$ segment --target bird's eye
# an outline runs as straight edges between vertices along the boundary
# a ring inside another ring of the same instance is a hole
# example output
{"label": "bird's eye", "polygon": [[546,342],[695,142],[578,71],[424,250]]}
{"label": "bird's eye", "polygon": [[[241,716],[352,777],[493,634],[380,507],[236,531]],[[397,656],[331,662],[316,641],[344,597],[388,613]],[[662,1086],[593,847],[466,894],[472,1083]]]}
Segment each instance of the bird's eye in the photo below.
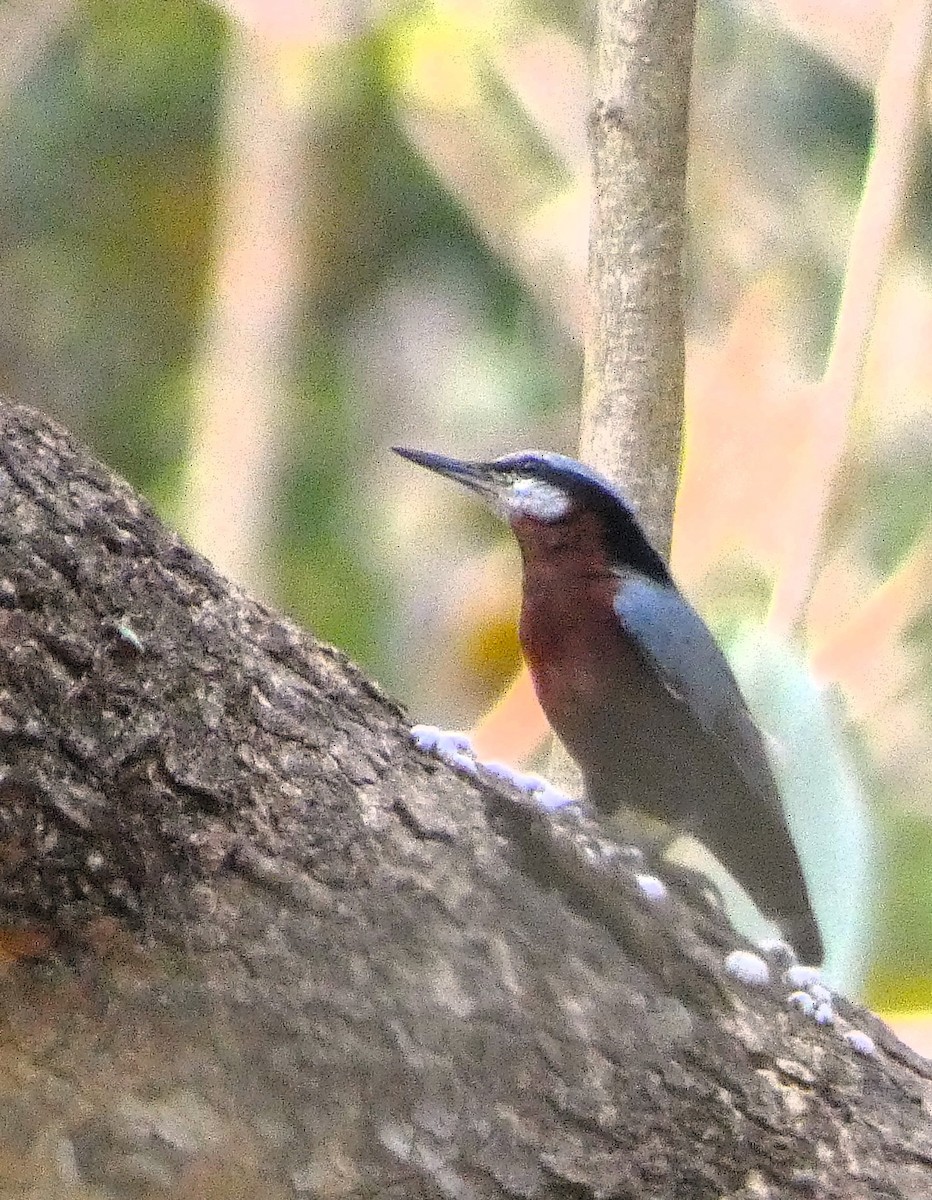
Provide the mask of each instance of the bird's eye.
{"label": "bird's eye", "polygon": [[559,521],[569,513],[571,505],[570,496],[560,488],[542,480],[526,477],[518,477],[513,480],[505,495],[505,503],[510,517],[528,516],[547,523]]}

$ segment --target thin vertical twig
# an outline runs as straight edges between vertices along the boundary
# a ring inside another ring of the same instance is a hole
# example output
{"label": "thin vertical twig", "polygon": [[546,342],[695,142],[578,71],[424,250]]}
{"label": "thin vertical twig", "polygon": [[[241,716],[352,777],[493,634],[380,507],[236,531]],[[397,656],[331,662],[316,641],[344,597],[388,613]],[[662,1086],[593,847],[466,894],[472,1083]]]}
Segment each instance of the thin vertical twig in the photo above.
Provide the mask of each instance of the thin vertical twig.
{"label": "thin vertical twig", "polygon": [[798,623],[810,593],[823,538],[825,518],[835,479],[843,457],[850,414],[856,400],[881,286],[899,236],[924,117],[926,73],[929,61],[932,9],[929,0],[907,0],[900,7],[875,90],[875,129],[871,154],[849,248],[848,267],[829,357],[816,397],[821,427],[818,462],[812,465],[811,499],[796,538],[797,548],[789,566],[776,584],[769,619],[772,627],[786,634]]}
{"label": "thin vertical twig", "polygon": [[655,0],[600,0],[594,94],[590,118],[593,184],[589,266],[589,306],[584,394],[580,441],[582,457],[624,485],[656,545],[666,554],[669,550],[680,455],[684,362],[682,259],[685,225],[685,191],[694,18],[693,2],[657,4]]}

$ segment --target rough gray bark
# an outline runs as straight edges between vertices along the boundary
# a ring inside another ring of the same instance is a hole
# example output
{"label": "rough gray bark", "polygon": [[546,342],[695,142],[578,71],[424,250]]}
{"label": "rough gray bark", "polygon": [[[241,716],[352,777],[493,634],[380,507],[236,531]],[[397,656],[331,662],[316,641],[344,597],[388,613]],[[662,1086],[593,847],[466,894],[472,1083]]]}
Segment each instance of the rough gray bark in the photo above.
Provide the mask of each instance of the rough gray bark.
{"label": "rough gray bark", "polygon": [[600,0],[594,96],[590,120],[593,185],[588,284],[589,298],[585,382],[580,441],[582,456],[627,488],[655,545],[668,556],[679,467],[684,367],[684,333],[682,279],[690,76],[693,48],[694,1],[659,3],[654,0]]}
{"label": "rough gray bark", "polygon": [[928,1070],[877,1023],[839,1002],[840,1013],[869,1029],[884,1047],[876,1058],[858,1057],[838,1034],[787,1009],[782,986],[750,992],[724,975],[721,954],[735,939],[708,905],[645,899],[628,862],[578,813],[551,819],[505,788],[461,776],[411,747],[401,712],[343,658],[231,587],[159,523],[144,502],[45,419],[23,408],[0,406],[0,945],[11,959],[0,980],[3,1044],[0,1196],[230,1198],[313,1196],[507,1197],[932,1196]]}

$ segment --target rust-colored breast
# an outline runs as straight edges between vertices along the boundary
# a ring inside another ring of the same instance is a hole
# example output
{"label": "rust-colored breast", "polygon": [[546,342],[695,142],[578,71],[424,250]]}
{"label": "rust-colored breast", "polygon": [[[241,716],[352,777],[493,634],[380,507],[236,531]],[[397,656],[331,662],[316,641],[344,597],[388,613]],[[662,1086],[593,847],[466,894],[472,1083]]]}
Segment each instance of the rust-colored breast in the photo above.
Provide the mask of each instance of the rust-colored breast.
{"label": "rust-colored breast", "polygon": [[621,679],[640,669],[633,650],[625,646],[611,603],[617,579],[592,577],[562,581],[556,586],[526,586],[520,624],[520,640],[542,708],[556,732],[578,760],[586,730],[591,728],[593,713],[612,701],[608,690],[616,690]]}
{"label": "rust-colored breast", "polygon": [[578,519],[543,529],[516,528],[524,560],[524,594],[520,628],[521,642],[539,700],[552,726],[582,770],[590,800],[607,811],[623,803],[666,820],[680,820],[695,802],[686,767],[704,754],[689,714],[672,700],[660,678],[625,633],[613,605],[620,583],[617,567],[607,560],[596,521],[583,513]]}
{"label": "rust-colored breast", "polygon": [[521,645],[542,707],[555,731],[585,769],[594,714],[605,711],[621,681],[642,670],[634,650],[625,643],[613,606],[619,582],[604,549],[601,525],[591,514],[585,513],[550,527],[526,518],[514,523],[524,562],[524,589],[520,628]]}

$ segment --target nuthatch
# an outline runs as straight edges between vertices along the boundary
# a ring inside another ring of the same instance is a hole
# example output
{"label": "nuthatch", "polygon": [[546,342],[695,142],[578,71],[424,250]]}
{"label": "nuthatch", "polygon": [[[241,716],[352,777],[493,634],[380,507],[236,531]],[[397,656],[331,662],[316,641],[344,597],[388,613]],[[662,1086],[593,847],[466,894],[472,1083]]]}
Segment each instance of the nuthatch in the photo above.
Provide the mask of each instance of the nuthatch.
{"label": "nuthatch", "polygon": [[488,462],[462,461],[426,452],[396,448],[403,457],[467,486],[508,522],[520,545],[524,572],[520,641],[542,707],[551,725],[581,769],[589,801],[605,815],[631,808],[699,838],[747,890],[764,914],[776,922],[804,961],[817,964],[824,957],[821,937],[764,744],[726,660],[706,625],[678,590],[662,557],[651,545],[623,494],[598,473],[571,459],[554,453],[520,452]]}

